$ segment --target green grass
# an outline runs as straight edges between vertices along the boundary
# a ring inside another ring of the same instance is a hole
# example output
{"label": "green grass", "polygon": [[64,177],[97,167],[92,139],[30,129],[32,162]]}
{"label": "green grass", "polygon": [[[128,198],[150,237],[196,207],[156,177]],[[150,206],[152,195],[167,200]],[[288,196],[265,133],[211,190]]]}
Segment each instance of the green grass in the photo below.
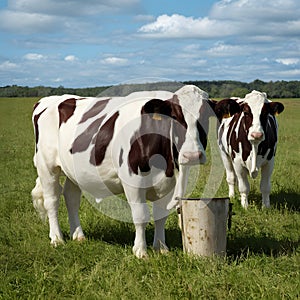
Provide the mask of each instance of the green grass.
{"label": "green grass", "polygon": [[[242,209],[237,198],[234,202],[234,213],[232,227],[228,235],[227,255],[226,259],[189,257],[182,252],[181,235],[177,225],[177,216],[172,213],[167,224],[167,241],[171,251],[168,255],[156,255],[149,250],[149,258],[145,260],[137,260],[131,253],[134,235],[133,225],[113,220],[99,213],[87,201],[83,201],[80,212],[83,228],[87,236],[87,241],[83,243],[72,242],[68,238],[68,226],[65,205],[61,205],[60,212],[61,226],[68,242],[57,248],[51,247],[48,238],[48,225],[43,223],[38,217],[32,206],[30,192],[34,185],[36,174],[32,161],[34,142],[31,120],[32,107],[36,99],[22,98],[8,99],[0,98],[0,159],[1,163],[0,188],[1,199],[0,204],[0,299],[173,299],[296,299],[300,297],[300,249],[299,244],[300,230],[300,158],[299,153],[300,99],[289,99],[281,100],[286,106],[285,111],[278,118],[280,126],[278,147],[271,199],[272,208],[268,210],[260,209],[259,179],[251,181],[250,207],[247,212]],[[194,194],[198,195],[203,187],[202,183],[209,169],[208,165],[202,167],[202,174]],[[227,188],[224,179],[217,195],[226,196]],[[153,235],[153,224],[149,224],[147,231],[149,246]]]}

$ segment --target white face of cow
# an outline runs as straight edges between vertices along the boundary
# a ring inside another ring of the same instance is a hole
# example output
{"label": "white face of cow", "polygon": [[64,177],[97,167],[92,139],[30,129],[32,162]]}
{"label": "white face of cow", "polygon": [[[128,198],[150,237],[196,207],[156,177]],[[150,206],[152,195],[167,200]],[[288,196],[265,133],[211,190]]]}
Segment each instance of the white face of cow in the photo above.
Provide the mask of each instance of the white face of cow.
{"label": "white face of cow", "polygon": [[252,91],[252,92],[246,95],[243,102],[242,109],[242,113],[245,118],[245,123],[248,128],[248,134],[247,139],[252,143],[257,143],[261,142],[265,139],[265,135],[261,121],[263,106],[264,108],[264,104],[269,102],[265,93],[260,92],[256,91]]}
{"label": "white face of cow", "polygon": [[187,126],[186,130],[185,139],[180,149],[178,158],[179,164],[184,165],[204,164],[206,161],[205,146],[206,148],[206,135],[208,128],[208,110],[210,108],[207,102],[208,100],[208,94],[196,87],[187,85],[180,89],[176,93],[179,99],[179,103],[182,109],[183,116]]}

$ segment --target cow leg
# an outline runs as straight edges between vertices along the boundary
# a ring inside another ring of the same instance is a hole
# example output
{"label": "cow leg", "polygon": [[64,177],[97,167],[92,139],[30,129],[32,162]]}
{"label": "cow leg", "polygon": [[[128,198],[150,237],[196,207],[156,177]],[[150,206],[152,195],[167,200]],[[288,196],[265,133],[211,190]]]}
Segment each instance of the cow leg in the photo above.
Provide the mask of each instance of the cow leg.
{"label": "cow leg", "polygon": [[225,153],[221,153],[222,158],[223,162],[226,172],[226,179],[229,189],[229,198],[234,197],[235,193],[235,189],[236,177],[234,169],[232,163],[231,159]]}
{"label": "cow leg", "polygon": [[64,192],[63,190],[66,206],[67,206],[70,228],[70,237],[74,240],[76,240],[81,241],[85,239],[80,223],[79,216],[78,214],[80,205],[81,196],[81,192],[80,188],[67,178],[64,187]]}
{"label": "cow leg", "polygon": [[155,231],[154,235],[153,246],[154,250],[155,250],[161,253],[165,253],[168,252],[168,247],[166,246],[165,239],[165,225],[169,212],[170,211],[166,208],[170,200],[168,196],[164,198],[153,202],[153,215],[155,227]]}
{"label": "cow leg", "polygon": [[131,208],[132,215],[133,221],[135,228],[135,237],[133,249],[132,249],[135,256],[139,258],[143,258],[147,257],[146,233],[145,233],[146,227],[150,219],[150,215],[148,206],[146,202],[145,190],[132,187],[125,184],[123,184],[124,189],[126,197]]}
{"label": "cow leg", "polygon": [[250,189],[250,187],[248,179],[248,170],[245,168],[241,166],[239,166],[235,171],[237,175],[238,185],[238,187],[241,199],[241,204],[244,209],[247,209],[248,207],[248,197]]}
{"label": "cow leg", "polygon": [[274,163],[274,159],[273,159],[261,167],[261,175],[260,190],[262,194],[262,206],[268,208],[270,207],[270,199],[269,197],[271,189],[271,176],[273,171]]}
{"label": "cow leg", "polygon": [[[39,203],[40,207],[42,204],[48,217],[50,230],[49,235],[52,245],[56,246],[59,244],[63,243],[63,236],[59,224],[58,220],[58,216],[59,200],[61,192],[61,187],[59,183],[60,172],[60,168],[57,167],[50,171],[46,168],[41,169],[37,167],[39,176],[40,184],[42,188],[42,195],[40,195],[40,200],[43,199],[43,204]],[[34,194],[34,189],[32,194]]]}

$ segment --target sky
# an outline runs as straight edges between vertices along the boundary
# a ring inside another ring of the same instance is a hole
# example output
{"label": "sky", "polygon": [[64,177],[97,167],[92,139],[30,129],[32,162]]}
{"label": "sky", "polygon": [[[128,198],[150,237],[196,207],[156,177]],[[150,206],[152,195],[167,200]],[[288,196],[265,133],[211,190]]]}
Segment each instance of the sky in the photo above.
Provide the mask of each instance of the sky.
{"label": "sky", "polygon": [[0,85],[43,86],[86,87],[114,85],[134,82],[208,80],[234,80],[249,82],[258,79],[265,81],[288,80],[300,80],[300,0],[189,0],[185,1],[161,0],[0,0]]}

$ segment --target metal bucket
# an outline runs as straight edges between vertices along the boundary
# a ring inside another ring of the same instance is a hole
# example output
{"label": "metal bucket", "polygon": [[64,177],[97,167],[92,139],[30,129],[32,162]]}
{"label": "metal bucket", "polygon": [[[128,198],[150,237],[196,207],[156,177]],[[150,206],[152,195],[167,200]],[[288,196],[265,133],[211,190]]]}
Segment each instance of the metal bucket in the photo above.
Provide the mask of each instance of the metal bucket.
{"label": "metal bucket", "polygon": [[211,256],[215,255],[222,256],[226,255],[226,242],[227,222],[229,214],[229,198],[179,198],[181,205],[179,212],[179,220],[182,233],[183,250],[187,253],[202,256]]}

